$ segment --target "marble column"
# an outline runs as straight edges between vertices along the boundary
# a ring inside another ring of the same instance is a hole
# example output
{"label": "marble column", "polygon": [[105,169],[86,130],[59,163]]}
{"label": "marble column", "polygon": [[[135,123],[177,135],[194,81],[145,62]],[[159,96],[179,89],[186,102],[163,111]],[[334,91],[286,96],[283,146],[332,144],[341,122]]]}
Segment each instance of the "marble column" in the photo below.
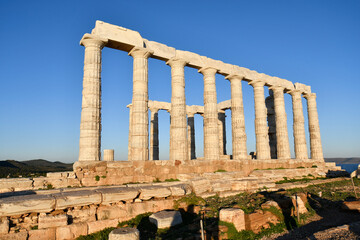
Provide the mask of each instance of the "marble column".
{"label": "marble column", "polygon": [[249,84],[253,86],[254,90],[255,113],[255,123],[256,145],[256,158],[259,160],[267,159],[271,159],[270,152],[268,133],[267,118],[267,112],[265,103],[264,88],[264,82],[256,80],[252,80]]}
{"label": "marble column", "polygon": [[107,42],[107,39],[100,38],[89,34],[85,34],[80,43],[81,45],[85,46],[84,67],[83,83],[82,102],[81,120],[80,127],[79,154],[79,161],[101,161],[101,85],[101,51]]}
{"label": "marble column", "polygon": [[194,113],[189,113],[187,114],[188,130],[188,149],[189,159],[196,159],[195,139],[195,130],[194,117]]}
{"label": "marble column", "polygon": [[245,125],[244,112],[242,92],[242,86],[241,82],[243,78],[242,76],[234,75],[230,75],[225,78],[230,81],[231,89],[231,104],[232,138],[232,151],[234,160],[248,159],[246,142],[247,138],[245,130]]}
{"label": "marble column", "polygon": [[132,116],[131,131],[131,161],[144,161],[149,159],[149,154],[148,145],[149,140],[148,125],[149,125],[148,118],[148,57],[153,53],[146,49],[138,47],[134,47],[129,53],[133,58],[133,88],[132,109],[131,118]]}
{"label": "marble column", "polygon": [[311,158],[314,159],[319,160],[323,160],[323,153],[321,141],[320,130],[318,116],[316,99],[316,95],[315,93],[311,93],[309,94],[305,94],[304,96],[307,100],[308,121],[309,125],[310,142],[310,146]]}
{"label": "marble column", "polygon": [[132,127],[132,104],[130,104],[126,106],[129,108],[129,127],[128,144],[128,158],[127,158],[129,162],[131,159],[131,141],[132,143],[131,139],[132,133],[131,131]]}
{"label": "marble column", "polygon": [[204,159],[208,161],[211,160],[218,160],[220,153],[219,145],[218,140],[219,142],[218,122],[217,99],[215,77],[217,70],[210,67],[200,68],[199,72],[203,74],[204,78]]}
{"label": "marble column", "polygon": [[158,133],[159,135],[158,128],[158,110],[160,109],[152,108],[149,110],[151,111],[150,132],[150,153],[149,160],[159,160],[159,140]]}
{"label": "marble column", "polygon": [[272,159],[277,159],[277,150],[276,131],[276,121],[274,105],[274,100],[273,91],[271,90],[269,90],[269,95],[270,96],[266,97],[265,102],[267,108],[267,112],[268,130],[269,140],[271,156]]}
{"label": "marble column", "polygon": [[278,86],[274,86],[270,88],[273,91],[274,99],[275,116],[276,120],[276,128],[277,150],[277,159],[291,159],[289,142],[287,124],[287,117],[285,108],[284,97],[284,87]]}
{"label": "marble column", "polygon": [[186,64],[186,61],[176,58],[168,60],[167,64],[171,66],[172,86],[171,109],[170,141],[170,160],[174,161],[177,160],[183,161],[188,159],[187,127],[186,109],[185,88],[184,68]]}
{"label": "marble column", "polygon": [[226,132],[225,117],[226,119],[225,111],[221,110],[218,113],[218,120],[219,138],[219,143],[220,155],[226,155]]}
{"label": "marble column", "polygon": [[295,154],[295,158],[300,160],[303,159],[308,159],[306,140],[305,132],[305,128],[304,124],[305,124],[303,111],[302,100],[301,92],[298,90],[293,90],[288,92],[292,95],[293,117],[293,130],[294,142]]}

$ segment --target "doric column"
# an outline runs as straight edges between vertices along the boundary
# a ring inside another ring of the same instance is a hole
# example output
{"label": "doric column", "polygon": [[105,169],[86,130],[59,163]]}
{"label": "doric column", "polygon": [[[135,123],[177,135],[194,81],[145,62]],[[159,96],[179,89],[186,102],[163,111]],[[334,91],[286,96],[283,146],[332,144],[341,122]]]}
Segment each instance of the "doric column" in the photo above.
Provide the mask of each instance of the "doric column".
{"label": "doric column", "polygon": [[150,154],[149,159],[152,160],[159,160],[159,149],[158,124],[158,110],[160,109],[152,108],[150,109],[151,113],[150,130]]}
{"label": "doric column", "polygon": [[303,108],[302,103],[302,99],[301,92],[298,90],[293,90],[288,92],[292,95],[293,117],[293,131],[294,141],[295,155],[296,159],[308,159],[306,140],[305,132]]}
{"label": "doric column", "polygon": [[195,141],[195,130],[194,117],[194,113],[189,113],[189,111],[187,115],[188,129],[188,149],[189,159],[196,159]]}
{"label": "doric column", "polygon": [[89,34],[85,34],[80,43],[81,45],[85,46],[84,67],[83,83],[82,102],[82,107],[80,129],[79,154],[79,161],[97,161],[101,160],[101,82],[101,51],[107,42],[107,39],[100,38]]}
{"label": "doric column", "polygon": [[131,159],[131,141],[132,143],[131,139],[132,133],[131,131],[132,127],[132,104],[128,104],[127,107],[128,109],[129,107],[129,126],[128,143],[128,158],[127,158],[129,162]]}
{"label": "doric column", "polygon": [[203,74],[204,78],[204,160],[218,160],[220,152],[218,143],[219,139],[218,132],[218,122],[217,99],[215,79],[215,75],[217,71],[216,69],[210,67],[200,68],[199,72]]}
{"label": "doric column", "polygon": [[272,159],[277,159],[277,151],[276,132],[276,120],[275,115],[274,102],[273,91],[271,90],[269,90],[269,95],[270,96],[266,97],[265,102],[267,108],[267,112],[268,130],[269,140],[271,156]]}
{"label": "doric column", "polygon": [[133,66],[133,92],[131,116],[132,119],[131,124],[132,124],[131,129],[131,161],[144,161],[149,159],[148,144],[148,100],[148,57],[153,53],[146,49],[138,47],[134,47],[129,53],[134,59]]}
{"label": "doric column", "polygon": [[225,117],[226,119],[225,111],[221,110],[218,113],[218,120],[219,138],[219,145],[220,155],[226,155],[226,132]]}
{"label": "doric column", "polygon": [[186,108],[185,91],[185,87],[184,68],[187,62],[181,59],[174,58],[169,60],[167,64],[171,66],[172,86],[171,109],[170,141],[170,160],[174,161],[177,160],[183,161],[188,159],[187,129]]}
{"label": "doric column", "polygon": [[273,91],[274,99],[275,116],[276,120],[276,128],[277,150],[277,158],[280,159],[289,159],[291,158],[288,134],[287,123],[287,117],[285,108],[284,97],[284,87],[278,86],[274,86],[270,88]]}
{"label": "doric column", "polygon": [[234,75],[230,75],[225,78],[230,81],[231,87],[231,104],[232,138],[232,147],[233,159],[236,160],[243,159],[247,159],[247,150],[246,141],[247,139],[245,129],[244,109],[243,107],[242,86],[241,82],[243,78],[242,76]]}
{"label": "doric column", "polygon": [[261,160],[262,159],[271,159],[270,152],[268,133],[267,118],[267,114],[265,102],[264,89],[264,82],[255,80],[248,83],[253,86],[254,90],[255,113],[255,123],[256,145],[256,158]]}
{"label": "doric column", "polygon": [[311,93],[309,94],[305,94],[304,96],[307,100],[308,121],[309,125],[310,142],[310,146],[311,156],[312,159],[323,160],[323,152],[322,148],[320,130],[318,116],[316,100],[316,95],[315,93]]}

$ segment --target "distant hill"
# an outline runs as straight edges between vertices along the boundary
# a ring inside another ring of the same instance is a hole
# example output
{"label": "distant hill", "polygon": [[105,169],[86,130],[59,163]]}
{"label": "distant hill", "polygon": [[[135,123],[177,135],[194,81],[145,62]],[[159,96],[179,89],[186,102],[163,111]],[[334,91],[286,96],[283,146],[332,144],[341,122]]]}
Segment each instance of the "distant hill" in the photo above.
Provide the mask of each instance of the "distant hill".
{"label": "distant hill", "polygon": [[0,161],[0,178],[13,177],[20,177],[18,176],[27,177],[31,177],[44,175],[48,172],[71,171],[73,170],[72,167],[73,164],[69,164],[60,162],[59,161],[53,162],[41,159],[37,159],[33,160],[21,161],[12,160],[8,160]]}
{"label": "distant hill", "polygon": [[335,162],[339,164],[360,164],[360,157],[352,157],[350,158],[325,158],[325,162]]}

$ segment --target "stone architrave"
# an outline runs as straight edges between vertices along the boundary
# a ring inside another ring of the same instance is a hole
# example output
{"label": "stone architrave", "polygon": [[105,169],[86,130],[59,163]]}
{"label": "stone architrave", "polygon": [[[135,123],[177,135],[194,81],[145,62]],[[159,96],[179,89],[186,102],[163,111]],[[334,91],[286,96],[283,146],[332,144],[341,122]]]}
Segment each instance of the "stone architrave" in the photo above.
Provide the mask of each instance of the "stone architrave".
{"label": "stone architrave", "polygon": [[149,159],[152,160],[159,160],[159,138],[158,133],[159,135],[158,126],[158,111],[159,109],[154,108],[150,108],[151,113],[150,130],[150,154]]}
{"label": "stone architrave", "polygon": [[246,138],[247,140],[245,129],[244,109],[243,106],[242,87],[241,82],[243,78],[242,76],[234,75],[230,75],[225,78],[230,81],[231,87],[231,104],[232,138],[232,145],[233,159],[236,160],[243,159],[247,159],[247,153]]}
{"label": "stone architrave", "polygon": [[148,140],[149,136],[148,129],[148,65],[148,57],[153,53],[150,50],[138,47],[134,47],[129,53],[133,58],[133,93],[131,115],[131,161],[145,161],[149,159]]}
{"label": "stone architrave", "polygon": [[303,112],[302,100],[301,91],[297,90],[293,90],[288,92],[292,95],[293,117],[293,129],[294,141],[295,155],[296,159],[306,159],[308,158],[306,141],[305,130],[305,124]]}
{"label": "stone architrave", "polygon": [[204,78],[204,158],[206,161],[215,160],[219,159],[220,152],[219,145],[218,140],[219,142],[218,120],[217,99],[215,77],[217,70],[211,67],[200,68],[199,72],[203,74]]}
{"label": "stone architrave", "polygon": [[256,157],[258,160],[267,159],[271,159],[268,133],[267,118],[267,112],[265,103],[264,88],[265,83],[261,81],[255,80],[248,83],[253,86],[254,90],[255,112],[255,123],[256,145]]}
{"label": "stone architrave", "polygon": [[188,149],[189,159],[196,159],[195,139],[195,130],[194,117],[194,113],[189,113],[187,114],[188,128]]}
{"label": "stone architrave", "polygon": [[267,109],[267,117],[269,129],[268,132],[269,136],[269,140],[271,156],[272,159],[276,159],[277,157],[277,150],[276,131],[276,119],[275,115],[274,102],[273,91],[271,90],[269,90],[269,95],[270,96],[266,97],[265,101]]}
{"label": "stone architrave", "polygon": [[315,93],[311,93],[309,94],[305,94],[304,96],[307,100],[308,122],[309,126],[310,142],[310,146],[311,158],[315,160],[323,160],[323,153],[321,139],[317,107],[316,99],[316,95]]}
{"label": "stone architrave", "polygon": [[81,120],[80,127],[79,156],[79,161],[101,161],[101,81],[101,51],[107,42],[109,40],[89,34],[85,34],[80,43],[81,45],[85,46],[84,67],[83,83],[82,102]]}
{"label": "stone architrave", "polygon": [[274,100],[275,113],[276,123],[276,128],[277,150],[277,158],[280,159],[289,159],[291,158],[288,134],[287,123],[287,117],[285,109],[284,96],[284,87],[278,86],[274,86],[270,88],[273,92]]}
{"label": "stone architrave", "polygon": [[219,137],[219,141],[220,155],[226,155],[226,128],[225,117],[226,119],[225,111],[221,110],[220,110],[218,114],[218,119]]}
{"label": "stone architrave", "polygon": [[176,58],[172,58],[166,63],[171,66],[172,87],[171,108],[171,113],[170,136],[170,160],[173,161],[178,160],[183,161],[188,159],[187,127],[186,110],[185,85],[184,68],[187,62],[181,59]]}

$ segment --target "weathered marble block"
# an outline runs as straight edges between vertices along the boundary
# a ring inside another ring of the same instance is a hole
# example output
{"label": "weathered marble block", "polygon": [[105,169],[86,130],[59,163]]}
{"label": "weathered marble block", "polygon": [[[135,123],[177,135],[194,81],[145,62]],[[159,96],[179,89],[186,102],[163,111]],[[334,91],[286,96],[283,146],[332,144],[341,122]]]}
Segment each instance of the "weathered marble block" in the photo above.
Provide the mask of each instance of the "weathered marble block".
{"label": "weathered marble block", "polygon": [[168,228],[182,223],[182,219],[181,215],[179,211],[170,211],[164,210],[166,211],[161,211],[153,214],[149,216],[149,218],[150,222],[154,223],[158,228]]}

